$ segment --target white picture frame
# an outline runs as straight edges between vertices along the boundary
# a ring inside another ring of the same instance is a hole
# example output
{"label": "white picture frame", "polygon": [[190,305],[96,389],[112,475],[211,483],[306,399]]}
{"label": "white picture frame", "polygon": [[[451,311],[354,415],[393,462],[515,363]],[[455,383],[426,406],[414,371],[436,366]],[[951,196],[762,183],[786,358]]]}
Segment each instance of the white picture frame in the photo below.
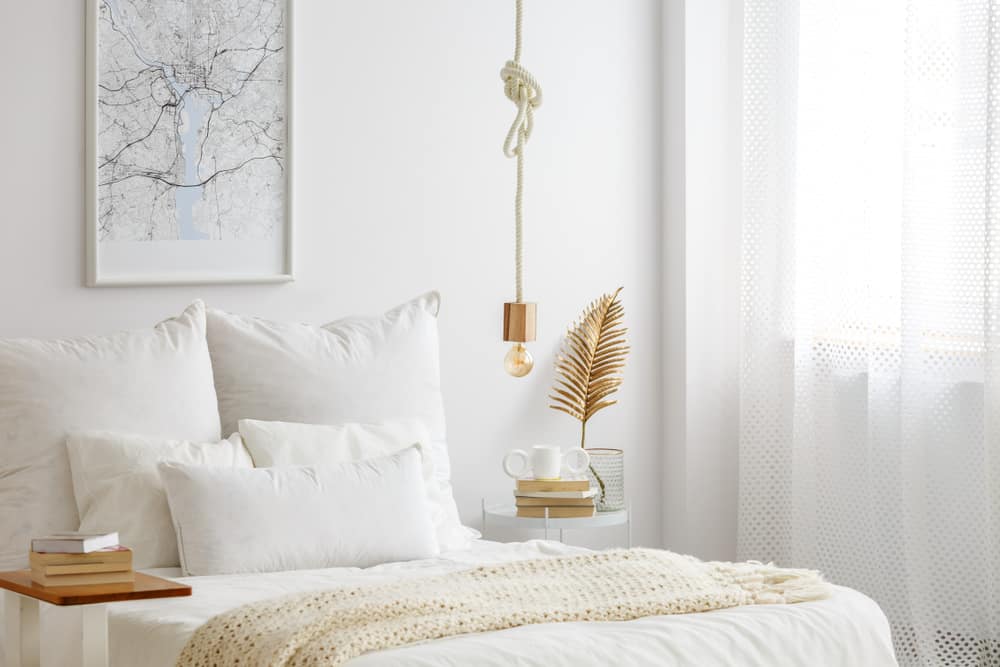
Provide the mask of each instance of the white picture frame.
{"label": "white picture frame", "polygon": [[[99,135],[100,129],[100,9],[107,0],[86,0],[86,78],[85,149],[86,267],[85,284],[89,287],[156,285],[267,283],[280,283],[294,281],[293,223],[293,51],[292,44],[293,0],[273,0],[282,6],[284,70],[284,142],[281,146],[283,200],[281,211],[283,218],[268,246],[258,240],[179,240],[173,239],[119,243],[102,241],[100,233]],[[259,260],[261,269],[251,264]]]}

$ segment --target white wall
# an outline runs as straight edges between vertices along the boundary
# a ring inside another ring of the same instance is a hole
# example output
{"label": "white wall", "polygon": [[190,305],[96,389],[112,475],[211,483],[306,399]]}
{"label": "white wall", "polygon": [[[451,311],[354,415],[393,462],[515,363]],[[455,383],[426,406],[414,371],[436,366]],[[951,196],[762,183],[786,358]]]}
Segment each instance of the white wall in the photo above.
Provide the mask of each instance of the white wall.
{"label": "white wall", "polygon": [[592,445],[619,446],[627,450],[627,485],[636,510],[636,542],[660,543],[660,287],[659,283],[660,9],[657,0],[528,0],[524,62],[541,79],[546,97],[527,156],[527,296],[540,303],[539,341],[532,346],[539,367],[529,378],[515,381],[501,372],[500,305],[512,297],[512,165],[499,150],[514,108],[503,96],[498,71],[512,50],[513,1],[298,0],[295,25],[296,99],[296,247],[298,280],[291,285],[85,289],[83,281],[83,1],[3,2],[0,18],[7,29],[0,45],[4,158],[0,163],[0,336],[64,336],[148,325],[200,296],[214,306],[270,317],[319,322],[347,314],[377,312],[433,287],[442,292],[442,360],[457,497],[465,520],[478,524],[480,495],[507,498],[512,484],[500,472],[499,459],[509,447],[543,441],[575,445],[578,430],[570,419],[545,407],[553,357],[563,327],[596,295],[623,284],[633,351],[619,405],[595,417],[588,431]]}

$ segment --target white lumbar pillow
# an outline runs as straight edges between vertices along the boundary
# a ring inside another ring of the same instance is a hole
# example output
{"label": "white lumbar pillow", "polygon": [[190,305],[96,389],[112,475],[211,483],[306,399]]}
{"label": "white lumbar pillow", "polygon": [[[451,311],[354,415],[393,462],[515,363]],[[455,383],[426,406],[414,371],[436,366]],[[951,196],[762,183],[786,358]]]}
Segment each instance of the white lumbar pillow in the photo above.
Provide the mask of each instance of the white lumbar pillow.
{"label": "white lumbar pillow", "polygon": [[[308,465],[319,466],[375,458],[394,453],[416,443],[426,445],[429,435],[425,426],[419,421],[401,421],[372,424],[349,423],[336,425],[318,425],[243,419],[238,422],[240,432],[256,467]],[[441,550],[465,549],[469,539],[469,530],[461,525],[457,510],[449,485],[435,477],[433,463],[429,457],[424,461],[423,473],[433,521]]]}
{"label": "white lumbar pillow", "polygon": [[180,563],[174,529],[165,492],[157,466],[161,462],[167,462],[251,469],[253,464],[238,433],[220,442],[195,443],[108,432],[92,432],[72,435],[66,440],[72,474],[74,491],[80,516],[80,530],[88,532],[118,531],[121,543],[133,549],[133,564],[135,568],[176,567]]}
{"label": "white lumbar pillow", "polygon": [[72,432],[101,429],[148,433],[195,441],[214,441],[221,438],[211,363],[206,342],[204,305],[198,300],[180,315],[146,330],[123,332],[106,336],[56,340],[13,339],[0,341],[0,570],[26,566],[30,538],[61,530],[77,530],[79,522],[65,446],[66,436]]}
{"label": "white lumbar pillow", "polygon": [[440,299],[433,291],[378,316],[341,319],[322,326],[275,322],[213,310],[208,311],[208,340],[212,358],[222,426],[225,432],[236,431],[238,420],[247,419],[315,424],[380,423],[392,420],[414,420],[422,423],[430,435],[429,445],[437,479],[451,498],[450,469],[445,433],[445,417],[440,381],[437,316]]}
{"label": "white lumbar pillow", "polygon": [[416,445],[388,457],[321,467],[289,467],[241,469],[162,463],[158,466],[166,489],[181,557],[181,565],[187,575],[204,575],[279,571],[346,566],[366,567],[381,563],[432,557],[439,553],[421,472],[421,455]]}
{"label": "white lumbar pillow", "polygon": [[[411,420],[393,421],[376,424],[352,423],[324,425],[242,419],[238,423],[239,431],[256,467],[335,464],[389,455],[417,443],[428,447],[429,432],[420,421]],[[433,471],[433,462],[428,460]]]}

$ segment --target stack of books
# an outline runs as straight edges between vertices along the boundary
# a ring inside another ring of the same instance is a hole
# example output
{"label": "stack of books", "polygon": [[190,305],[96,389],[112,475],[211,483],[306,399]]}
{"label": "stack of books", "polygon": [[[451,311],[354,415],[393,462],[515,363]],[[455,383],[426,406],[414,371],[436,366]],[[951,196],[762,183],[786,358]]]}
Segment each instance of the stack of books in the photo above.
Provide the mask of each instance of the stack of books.
{"label": "stack of books", "polygon": [[517,517],[544,518],[548,509],[548,518],[569,518],[592,517],[596,511],[594,501],[595,491],[591,490],[589,479],[576,479],[550,480],[518,479],[514,494],[516,499]]}
{"label": "stack of books", "polygon": [[132,550],[118,544],[119,539],[117,532],[100,534],[62,533],[32,540],[31,552],[29,556],[32,582],[44,586],[70,586],[127,583],[134,582],[135,576],[132,564]]}

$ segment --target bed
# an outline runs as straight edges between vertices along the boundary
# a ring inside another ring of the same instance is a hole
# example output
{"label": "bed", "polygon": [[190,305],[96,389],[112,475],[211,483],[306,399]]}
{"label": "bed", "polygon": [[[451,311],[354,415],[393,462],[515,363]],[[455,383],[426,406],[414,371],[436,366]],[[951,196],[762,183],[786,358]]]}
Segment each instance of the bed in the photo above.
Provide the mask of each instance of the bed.
{"label": "bed", "polygon": [[[206,310],[200,302],[151,330],[66,341],[0,340],[0,562],[5,570],[24,567],[26,539],[53,529],[117,530],[134,551],[136,568],[192,585],[192,597],[109,604],[108,642],[111,666],[172,666],[217,617],[277,598],[357,587],[381,587],[453,573],[446,585],[478,566],[540,568],[538,559],[578,556],[577,560],[611,558],[548,540],[505,544],[470,538],[474,532],[461,525],[452,492],[437,355],[437,294],[428,294],[376,318],[343,320],[321,327],[276,323]],[[549,622],[523,621],[508,629],[468,633],[366,653],[351,660],[350,665],[768,665],[895,665],[888,622],[876,603],[857,591],[833,586],[825,599],[787,604],[736,602],[724,609],[668,615],[636,614],[631,621]],[[79,663],[80,610],[41,608],[42,664],[69,665]],[[625,597],[613,571],[590,579],[614,589],[608,599]],[[526,597],[507,594],[520,613]],[[329,481],[311,486],[300,479]]]}
{"label": "bed", "polygon": [[[497,632],[474,634],[365,655],[348,663],[356,667],[399,666],[535,665],[547,667],[593,665],[675,665],[679,666],[748,665],[776,667],[784,665],[875,667],[895,665],[888,624],[876,603],[852,589],[837,587],[827,600],[789,605],[750,606],[689,615],[652,617],[621,623],[571,623],[532,625]],[[111,666],[172,667],[187,640],[209,617],[248,602],[303,591],[429,575],[511,560],[581,553],[584,549],[542,540],[504,544],[477,539],[470,550],[443,554],[435,559],[386,564],[367,569],[342,568],[261,574],[177,578],[195,588],[191,598],[112,604],[109,618]],[[58,621],[51,612],[43,621],[43,633],[73,634],[78,612],[69,609]],[[48,645],[50,664],[72,664],[71,656],[59,656],[56,645]],[[177,569],[158,569],[151,573],[177,577]]]}
{"label": "bed", "polygon": [[[887,620],[873,600],[852,589],[835,586],[831,598],[792,605],[747,606],[696,614],[649,617],[627,622],[591,623],[555,623],[524,626],[497,632],[472,634],[363,655],[347,664],[353,667],[384,667],[503,666],[660,665],[709,667],[713,665],[886,667],[896,665]],[[245,603],[300,592],[425,576],[518,559],[551,557],[586,552],[581,548],[543,540],[504,544],[477,539],[471,549],[443,554],[438,558],[382,565],[366,569],[338,568],[262,574],[182,577],[176,568],[161,568],[150,573],[176,578],[193,586],[193,597],[112,604],[109,622],[111,667],[172,667],[191,634],[211,617]],[[73,637],[79,632],[79,609],[57,610],[43,609],[42,636]],[[72,643],[43,643],[43,664],[75,665],[75,657],[67,652]]]}

